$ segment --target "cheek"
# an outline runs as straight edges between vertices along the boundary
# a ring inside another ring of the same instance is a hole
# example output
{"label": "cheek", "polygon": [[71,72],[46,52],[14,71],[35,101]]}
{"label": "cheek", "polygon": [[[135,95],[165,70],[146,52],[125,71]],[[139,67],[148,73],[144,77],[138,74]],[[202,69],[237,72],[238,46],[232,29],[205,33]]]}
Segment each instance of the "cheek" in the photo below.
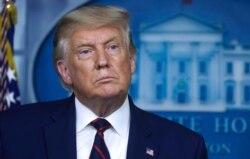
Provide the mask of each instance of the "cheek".
{"label": "cheek", "polygon": [[90,68],[87,68],[86,66],[78,65],[80,66],[72,67],[72,70],[71,71],[74,77],[75,78],[77,79],[75,80],[83,80],[80,82],[85,81],[90,77],[91,73],[91,72]]}
{"label": "cheek", "polygon": [[123,73],[123,77],[124,75],[126,79],[130,79],[130,77],[132,73],[132,71],[133,71],[131,66],[132,66],[129,60],[124,60],[124,61],[120,63],[120,67],[119,67],[121,72]]}

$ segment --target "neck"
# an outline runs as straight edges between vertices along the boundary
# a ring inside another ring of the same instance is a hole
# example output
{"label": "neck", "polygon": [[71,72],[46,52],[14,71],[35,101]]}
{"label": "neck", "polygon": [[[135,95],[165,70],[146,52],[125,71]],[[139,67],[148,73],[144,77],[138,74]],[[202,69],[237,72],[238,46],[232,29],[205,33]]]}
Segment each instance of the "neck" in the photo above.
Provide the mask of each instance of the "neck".
{"label": "neck", "polygon": [[81,98],[77,97],[81,103],[82,103],[91,110],[99,117],[106,117],[113,113],[114,112],[122,106],[126,99],[127,95],[125,96],[121,96],[109,98],[97,98],[86,100],[82,100]]}

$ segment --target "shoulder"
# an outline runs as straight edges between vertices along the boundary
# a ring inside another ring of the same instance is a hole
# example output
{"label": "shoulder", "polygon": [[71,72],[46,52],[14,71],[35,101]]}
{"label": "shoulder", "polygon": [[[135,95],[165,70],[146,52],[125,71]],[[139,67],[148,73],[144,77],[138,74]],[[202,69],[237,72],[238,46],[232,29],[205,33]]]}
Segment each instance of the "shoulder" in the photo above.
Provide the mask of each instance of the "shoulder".
{"label": "shoulder", "polygon": [[151,131],[157,132],[162,138],[167,137],[169,138],[172,137],[176,139],[177,137],[180,141],[182,140],[186,140],[190,139],[197,140],[203,140],[203,137],[198,133],[176,122],[172,121],[168,119],[155,114],[154,113],[143,110],[137,107],[135,108],[139,115],[145,122],[149,128],[154,129]]}
{"label": "shoulder", "polygon": [[65,106],[69,105],[71,99],[70,98],[67,98],[59,100],[44,102],[40,102],[22,105],[23,106],[18,107],[2,112],[0,112],[0,123],[4,124],[26,122],[26,121],[29,122],[35,121],[43,118],[47,116],[52,112],[62,106],[62,107]]}
{"label": "shoulder", "polygon": [[1,112],[0,115],[5,116],[15,113],[15,114],[24,113],[34,112],[41,111],[47,111],[52,110],[60,105],[63,105],[69,102],[70,98],[67,98],[58,100],[50,101],[40,102],[25,104],[18,107],[13,108],[6,111]]}

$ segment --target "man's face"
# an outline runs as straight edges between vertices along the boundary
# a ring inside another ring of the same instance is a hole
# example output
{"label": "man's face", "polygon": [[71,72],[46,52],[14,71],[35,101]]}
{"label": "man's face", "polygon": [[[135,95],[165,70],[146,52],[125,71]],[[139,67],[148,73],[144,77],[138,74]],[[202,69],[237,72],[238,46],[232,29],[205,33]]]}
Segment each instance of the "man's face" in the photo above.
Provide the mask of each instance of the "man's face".
{"label": "man's face", "polygon": [[120,30],[114,27],[107,27],[109,26],[96,29],[91,29],[79,28],[75,30],[69,40],[68,48],[65,59],[57,62],[57,67],[65,83],[72,85],[75,95],[81,100],[105,99],[119,96],[126,95],[129,87],[132,73],[135,71],[135,58],[133,54],[129,52],[128,48],[126,45],[124,35]]}

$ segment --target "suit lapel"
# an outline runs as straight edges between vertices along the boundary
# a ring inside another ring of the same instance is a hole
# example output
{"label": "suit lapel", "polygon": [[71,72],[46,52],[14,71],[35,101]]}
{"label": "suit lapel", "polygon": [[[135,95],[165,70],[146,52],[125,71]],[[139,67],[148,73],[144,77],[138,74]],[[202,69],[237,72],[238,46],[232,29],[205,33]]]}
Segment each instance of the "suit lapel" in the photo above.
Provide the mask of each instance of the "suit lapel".
{"label": "suit lapel", "polygon": [[76,159],[76,126],[75,121],[76,119],[74,101],[74,97],[72,96],[68,101],[64,103],[60,103],[60,104],[57,108],[51,115],[50,123],[45,125],[44,128],[45,139],[48,155],[48,159]]}
{"label": "suit lapel", "polygon": [[153,128],[149,118],[145,117],[145,112],[144,112],[135,106],[130,98],[129,98],[131,117],[130,129],[127,154],[127,159],[141,158],[150,159],[157,158],[157,154],[159,149],[159,144],[155,139],[155,135],[158,135],[154,132],[154,128]]}

